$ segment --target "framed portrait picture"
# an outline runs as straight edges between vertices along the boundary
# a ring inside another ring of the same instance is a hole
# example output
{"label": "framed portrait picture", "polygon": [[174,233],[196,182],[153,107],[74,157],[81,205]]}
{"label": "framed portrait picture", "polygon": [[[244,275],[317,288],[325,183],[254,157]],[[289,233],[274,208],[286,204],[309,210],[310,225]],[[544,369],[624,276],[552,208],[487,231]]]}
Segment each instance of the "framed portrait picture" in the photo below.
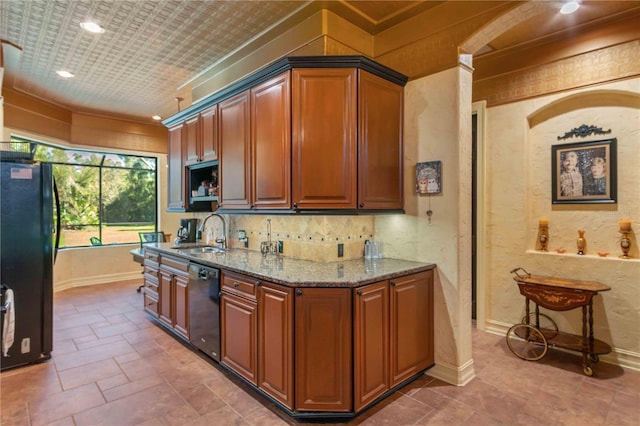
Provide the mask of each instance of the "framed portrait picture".
{"label": "framed portrait picture", "polygon": [[617,185],[616,138],[605,140],[557,145],[552,145],[552,204],[601,203],[616,203]]}
{"label": "framed portrait picture", "polygon": [[442,180],[441,182],[442,176],[441,172],[442,166],[442,161],[432,161],[430,162],[422,162],[416,164],[416,192],[420,194],[436,194],[441,192]]}

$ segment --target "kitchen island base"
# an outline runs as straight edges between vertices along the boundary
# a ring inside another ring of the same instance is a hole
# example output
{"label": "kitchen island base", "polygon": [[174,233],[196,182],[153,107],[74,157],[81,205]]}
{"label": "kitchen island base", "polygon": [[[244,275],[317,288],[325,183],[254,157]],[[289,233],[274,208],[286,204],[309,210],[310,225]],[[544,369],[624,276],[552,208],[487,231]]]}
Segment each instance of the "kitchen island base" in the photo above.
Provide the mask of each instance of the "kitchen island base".
{"label": "kitchen island base", "polygon": [[379,259],[372,269],[371,262],[352,260],[329,265],[283,258],[272,269],[262,256],[248,251],[230,250],[216,253],[170,247],[159,244],[158,248],[145,248],[145,311],[166,330],[197,348],[190,318],[190,281],[182,283],[189,262],[220,269],[220,360],[220,366],[274,404],[290,417],[298,419],[334,419],[355,417],[421,375],[434,364],[433,286],[435,265],[395,259]]}

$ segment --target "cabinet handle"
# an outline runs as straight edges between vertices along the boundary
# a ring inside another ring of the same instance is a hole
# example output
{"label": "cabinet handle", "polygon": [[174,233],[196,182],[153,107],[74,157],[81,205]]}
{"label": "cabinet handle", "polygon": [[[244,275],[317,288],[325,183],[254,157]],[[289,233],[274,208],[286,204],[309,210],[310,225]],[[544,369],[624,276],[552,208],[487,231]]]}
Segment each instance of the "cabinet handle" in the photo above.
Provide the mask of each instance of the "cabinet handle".
{"label": "cabinet handle", "polygon": [[360,203],[359,206],[360,208],[364,208],[364,203]]}
{"label": "cabinet handle", "polygon": [[261,284],[261,283],[258,279],[255,283],[255,286],[260,286]]}
{"label": "cabinet handle", "polygon": [[239,286],[239,283],[234,281],[233,283],[233,287],[236,288],[240,287]]}
{"label": "cabinet handle", "polygon": [[297,289],[296,291],[296,295],[299,296],[300,296],[304,293],[303,292],[301,289]]}
{"label": "cabinet handle", "polygon": [[363,292],[361,290],[357,290],[357,292],[356,292],[358,296],[362,296]]}
{"label": "cabinet handle", "polygon": [[396,286],[396,282],[394,281],[390,281],[391,286],[395,286],[394,287]]}

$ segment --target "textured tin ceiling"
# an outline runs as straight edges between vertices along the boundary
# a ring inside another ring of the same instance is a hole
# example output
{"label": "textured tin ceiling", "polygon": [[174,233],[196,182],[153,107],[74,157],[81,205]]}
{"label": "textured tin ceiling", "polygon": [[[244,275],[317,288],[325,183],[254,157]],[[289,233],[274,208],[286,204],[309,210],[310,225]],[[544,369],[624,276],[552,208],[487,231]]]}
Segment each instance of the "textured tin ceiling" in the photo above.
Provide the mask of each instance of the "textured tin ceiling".
{"label": "textured tin ceiling", "polygon": [[[90,0],[54,1],[11,1],[1,0],[0,5],[0,37],[20,47],[22,51],[16,70],[6,63],[7,72],[16,73],[6,78],[14,78],[13,85],[16,89],[83,110],[120,111],[126,110],[128,114],[147,118],[158,111],[176,111],[177,87],[236,48],[277,23],[305,4],[299,1],[247,2],[221,1],[94,1]],[[107,29],[104,34],[92,34],[82,30],[79,25],[89,18]],[[76,76],[72,79],[64,79],[56,75],[55,70],[67,70]]]}
{"label": "textured tin ceiling", "polygon": [[[176,95],[185,98],[185,107],[190,99],[189,88],[177,89],[199,74],[311,3],[307,1],[134,0],[0,0],[0,37],[5,43],[5,86],[54,102],[77,111],[129,116],[147,121],[152,114],[167,116],[177,112]],[[321,3],[372,34],[380,32],[417,13],[432,9],[436,14],[441,1],[364,1],[334,0]],[[540,16],[539,20],[519,27],[500,36],[490,45],[490,49],[504,49],[558,33],[567,23],[556,23],[547,16]],[[589,2],[603,4],[580,20],[592,20],[638,6],[638,1],[612,1],[608,2]],[[91,34],[81,30],[79,23],[89,19],[107,28],[104,34]],[[56,75],[55,70],[67,70],[76,75],[74,79],[64,79]],[[486,2],[488,8],[503,2]]]}

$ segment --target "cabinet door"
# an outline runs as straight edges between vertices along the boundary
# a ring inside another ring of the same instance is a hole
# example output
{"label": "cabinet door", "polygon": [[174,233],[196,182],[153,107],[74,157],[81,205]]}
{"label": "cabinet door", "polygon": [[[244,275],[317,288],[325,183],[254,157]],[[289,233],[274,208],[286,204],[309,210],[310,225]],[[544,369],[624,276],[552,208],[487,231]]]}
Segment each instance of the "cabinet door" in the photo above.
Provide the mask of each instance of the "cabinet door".
{"label": "cabinet door", "polygon": [[173,274],[170,272],[161,268],[159,272],[159,305],[158,314],[161,321],[171,327],[173,327],[172,297],[172,284]]}
{"label": "cabinet door", "polygon": [[295,389],[295,410],[300,411],[318,411],[349,412],[352,408],[352,318],[350,289],[328,288],[305,288],[296,290],[295,305]]}
{"label": "cabinet door", "polygon": [[219,166],[220,194],[220,206],[226,209],[250,209],[251,192],[250,187],[250,110],[249,90],[219,104],[219,121],[220,129],[219,138],[220,160]]}
{"label": "cabinet door", "polygon": [[390,336],[391,358],[391,387],[434,364],[433,327],[433,272],[431,270],[395,279],[390,281]]}
{"label": "cabinet door", "polygon": [[292,200],[294,208],[303,209],[330,208],[356,208],[357,198],[357,135],[357,95],[356,69],[293,69],[292,74],[292,165],[293,183]]}
{"label": "cabinet door", "polygon": [[223,292],[221,300],[220,312],[221,318],[221,361],[253,384],[257,385],[257,303]]}
{"label": "cabinet door", "polygon": [[252,181],[253,207],[262,209],[279,208],[291,209],[291,133],[290,118],[291,112],[290,103],[290,72],[286,72],[251,89],[251,125],[252,147]]}
{"label": "cabinet door", "polygon": [[174,329],[185,337],[189,339],[189,310],[188,287],[189,276],[181,275],[176,274],[173,279],[174,287]]}
{"label": "cabinet door", "polygon": [[198,163],[200,160],[200,147],[201,141],[199,116],[195,116],[185,121],[185,132],[184,136],[185,154],[185,165],[190,165]]}
{"label": "cabinet door", "polygon": [[354,300],[354,408],[356,412],[371,403],[390,388],[389,367],[389,285],[387,280],[355,289]]}
{"label": "cabinet door", "polygon": [[402,142],[403,110],[403,87],[359,69],[358,106],[359,110],[358,159],[358,207],[366,209],[403,209],[403,146]]}
{"label": "cabinet door", "polygon": [[180,124],[169,129],[168,166],[168,211],[185,211],[185,193],[186,189],[185,184],[184,149],[183,139],[184,125]]}
{"label": "cabinet door", "polygon": [[280,402],[288,408],[293,410],[293,289],[273,284],[263,283],[258,289],[258,386],[265,392]]}
{"label": "cabinet door", "polygon": [[201,142],[200,161],[205,162],[212,161],[218,159],[218,106],[216,105],[200,113]]}

